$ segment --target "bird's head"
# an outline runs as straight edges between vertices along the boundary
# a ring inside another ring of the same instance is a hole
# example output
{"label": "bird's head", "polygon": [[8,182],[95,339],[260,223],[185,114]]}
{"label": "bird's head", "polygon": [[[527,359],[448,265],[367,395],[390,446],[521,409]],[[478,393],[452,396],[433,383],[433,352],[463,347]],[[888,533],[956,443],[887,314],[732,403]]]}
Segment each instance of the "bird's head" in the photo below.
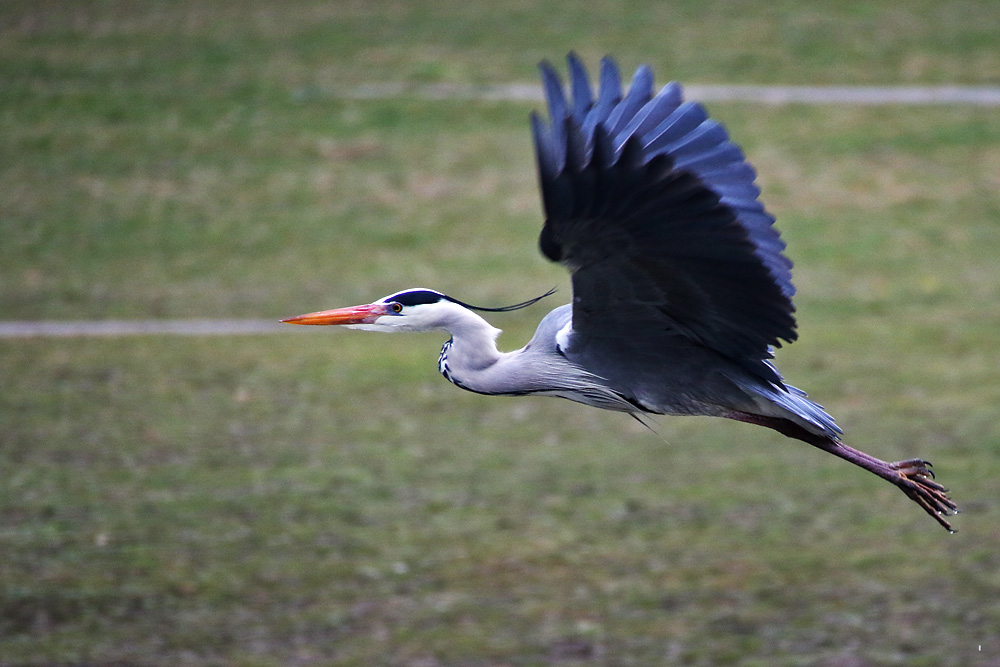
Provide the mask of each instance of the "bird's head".
{"label": "bird's head", "polygon": [[469,311],[476,310],[494,312],[506,312],[528,306],[551,294],[554,290],[526,302],[499,308],[489,308],[473,306],[434,290],[423,288],[411,288],[389,295],[369,304],[310,313],[281,320],[286,323],[309,325],[344,325],[349,328],[384,332],[405,331],[425,331],[435,329],[451,329],[471,316],[481,321],[479,317]]}

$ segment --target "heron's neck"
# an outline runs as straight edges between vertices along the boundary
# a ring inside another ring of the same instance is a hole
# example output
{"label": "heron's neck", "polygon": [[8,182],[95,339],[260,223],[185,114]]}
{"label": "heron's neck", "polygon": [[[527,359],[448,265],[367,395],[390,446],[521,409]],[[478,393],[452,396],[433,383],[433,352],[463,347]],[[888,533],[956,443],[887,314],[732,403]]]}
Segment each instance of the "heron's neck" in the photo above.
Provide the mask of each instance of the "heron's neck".
{"label": "heron's neck", "polygon": [[480,370],[493,365],[501,356],[496,344],[496,340],[501,331],[474,312],[462,308],[454,310],[447,323],[443,326],[449,333],[452,339],[446,351],[448,358],[453,367]]}

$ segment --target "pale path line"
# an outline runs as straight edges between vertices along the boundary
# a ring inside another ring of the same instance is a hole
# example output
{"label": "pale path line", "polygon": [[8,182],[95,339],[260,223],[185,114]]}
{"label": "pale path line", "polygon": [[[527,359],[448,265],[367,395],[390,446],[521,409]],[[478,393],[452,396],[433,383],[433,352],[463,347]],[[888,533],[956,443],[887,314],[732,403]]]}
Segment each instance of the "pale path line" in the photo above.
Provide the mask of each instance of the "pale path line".
{"label": "pale path line", "polygon": [[[795,86],[773,85],[701,85],[693,84],[684,86],[687,99],[709,102],[718,101],[733,101],[756,102],[778,105],[791,104],[913,105],[952,104],[983,106],[1000,106],[1000,87],[988,86],[929,85],[925,86]],[[543,93],[538,85],[521,83],[480,85],[443,83],[431,84],[387,83],[371,83],[343,89],[304,88],[295,92],[296,98],[327,97],[363,100],[399,97],[415,97],[434,100],[524,101],[543,102]]]}
{"label": "pale path line", "polygon": [[192,319],[188,320],[112,320],[88,321],[0,321],[0,338],[58,338],[81,337],[114,337],[152,335],[208,336],[223,335],[249,335],[283,333],[305,330],[312,327],[293,326],[270,320],[223,320]]}
{"label": "pale path line", "polygon": [[[1000,107],[1000,87],[980,86],[793,86],[749,85],[689,85],[685,87],[687,99],[705,101],[741,101],[779,105],[788,104],[915,105],[943,104]],[[26,321],[0,322],[0,338],[114,337],[144,335],[188,335],[192,336],[269,334],[300,331],[311,327],[289,327],[270,320],[193,320]],[[376,83],[360,85],[343,91],[304,88],[295,92],[296,99],[307,100],[318,96],[361,100],[400,97],[415,97],[434,100],[543,101],[543,91],[535,84],[496,84],[492,85]]]}

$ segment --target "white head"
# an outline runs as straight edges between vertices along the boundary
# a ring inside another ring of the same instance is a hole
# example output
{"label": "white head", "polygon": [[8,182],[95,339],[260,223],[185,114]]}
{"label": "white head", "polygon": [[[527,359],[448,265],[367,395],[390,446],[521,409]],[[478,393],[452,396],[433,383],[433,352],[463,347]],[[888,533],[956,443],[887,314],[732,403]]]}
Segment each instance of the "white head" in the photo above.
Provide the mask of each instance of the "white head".
{"label": "white head", "polygon": [[405,331],[425,331],[435,329],[444,329],[453,332],[464,324],[486,323],[471,310],[504,312],[528,306],[549,295],[552,291],[534,299],[522,303],[500,308],[485,308],[470,305],[436,291],[424,288],[412,288],[389,295],[369,304],[311,313],[282,320],[287,323],[310,325],[344,325],[349,328],[384,332]]}

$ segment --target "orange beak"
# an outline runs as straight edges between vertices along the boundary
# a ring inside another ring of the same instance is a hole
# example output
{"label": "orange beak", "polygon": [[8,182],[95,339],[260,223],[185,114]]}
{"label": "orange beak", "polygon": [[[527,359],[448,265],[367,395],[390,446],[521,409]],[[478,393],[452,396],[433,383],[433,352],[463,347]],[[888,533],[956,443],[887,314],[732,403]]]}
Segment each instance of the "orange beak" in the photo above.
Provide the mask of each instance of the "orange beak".
{"label": "orange beak", "polygon": [[388,307],[384,304],[369,304],[331,310],[313,312],[281,320],[281,322],[303,325],[329,325],[368,324],[373,323],[377,318],[390,313]]}

